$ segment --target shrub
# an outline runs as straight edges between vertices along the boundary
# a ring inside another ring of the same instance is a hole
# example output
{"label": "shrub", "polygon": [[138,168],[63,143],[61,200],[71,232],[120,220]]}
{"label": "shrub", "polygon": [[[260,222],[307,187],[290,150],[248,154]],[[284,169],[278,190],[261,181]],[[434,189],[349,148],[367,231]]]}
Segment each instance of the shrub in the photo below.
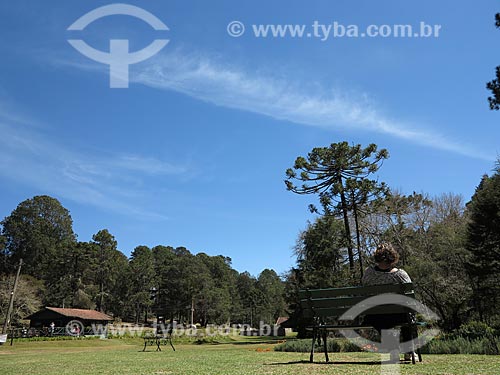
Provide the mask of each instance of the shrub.
{"label": "shrub", "polygon": [[421,348],[421,352],[427,354],[478,354],[495,355],[499,353],[500,343],[500,337],[484,337],[475,339],[471,339],[460,336],[455,338],[436,339],[431,341]]}
{"label": "shrub", "polygon": [[495,333],[495,330],[483,322],[475,321],[471,321],[465,324],[464,324],[457,330],[455,334],[460,337],[467,338],[472,340],[487,337],[493,337]]}
{"label": "shrub", "polygon": [[[484,337],[476,339],[471,339],[463,337],[434,339],[421,348],[421,353],[426,354],[472,354],[495,355],[499,354],[500,342],[500,337]],[[293,339],[285,342],[274,347],[274,351],[289,352],[310,352],[311,348],[311,339]],[[350,340],[337,338],[327,340],[327,348],[328,352],[359,352],[364,350]],[[315,343],[315,351],[322,351],[323,347]]]}
{"label": "shrub", "polygon": [[[60,341],[81,340],[91,340],[98,339],[101,337],[97,336],[81,336],[77,337],[71,336],[51,336],[53,337],[45,336],[33,336],[35,337],[23,338],[14,338],[15,342],[28,342],[49,341]],[[10,336],[8,339],[10,340]]]}

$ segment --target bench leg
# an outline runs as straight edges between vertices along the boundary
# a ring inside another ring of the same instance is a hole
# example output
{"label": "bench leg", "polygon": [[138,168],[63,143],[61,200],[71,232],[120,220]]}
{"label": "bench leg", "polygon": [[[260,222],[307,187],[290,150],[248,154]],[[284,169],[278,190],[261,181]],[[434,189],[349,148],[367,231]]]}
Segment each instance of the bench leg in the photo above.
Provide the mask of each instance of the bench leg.
{"label": "bench leg", "polygon": [[311,364],[313,362],[314,350],[316,338],[316,328],[313,328],[313,334],[311,350],[310,356],[310,360]]}
{"label": "bench leg", "polygon": [[170,335],[169,340],[169,342],[174,352],[175,352],[175,348],[172,342],[172,338]]}
{"label": "bench leg", "polygon": [[324,351],[327,364],[329,361],[327,346],[327,332],[325,328],[323,331],[323,341]]}

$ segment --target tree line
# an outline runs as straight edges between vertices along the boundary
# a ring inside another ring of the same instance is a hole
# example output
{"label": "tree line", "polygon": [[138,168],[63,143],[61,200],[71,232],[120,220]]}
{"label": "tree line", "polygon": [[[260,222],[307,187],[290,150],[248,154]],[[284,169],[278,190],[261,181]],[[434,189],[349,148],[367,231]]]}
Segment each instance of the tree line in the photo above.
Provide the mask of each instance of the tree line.
{"label": "tree line", "polygon": [[284,283],[273,269],[265,269],[256,278],[247,272],[240,273],[231,267],[231,259],[222,255],[210,256],[204,253],[192,254],[187,248],[158,245],[152,248],[145,246],[137,246],[128,258],[118,250],[118,244],[113,235],[106,229],[99,230],[89,242],[76,241],[71,214],[58,200],[49,196],[36,196],[22,202],[1,222],[2,228],[0,239],[0,319],[4,319],[12,283],[12,275],[20,259],[23,259],[22,275],[17,294],[13,322],[18,321],[43,306],[94,309],[107,313],[118,319],[140,323],[145,322],[157,315],[183,322],[190,322],[192,307],[194,323],[207,324],[241,323],[256,324],[260,321],[271,324],[284,314]]}
{"label": "tree line", "polygon": [[500,327],[499,305],[500,247],[500,160],[490,176],[484,175],[468,203],[459,195],[449,193],[434,197],[422,193],[402,194],[374,177],[390,154],[373,143],[365,147],[341,142],[313,149],[306,157],[300,156],[286,173],[286,189],[298,194],[312,194],[316,202],[308,207],[316,216],[299,235],[294,251],[298,263],[286,273],[283,281],[274,270],[265,269],[257,278],[246,272],[240,273],[231,267],[231,259],[222,255],[210,256],[204,253],[193,254],[187,248],[158,245],[154,247],[137,246],[128,258],[118,250],[117,240],[106,228],[99,231],[87,242],[77,241],[69,211],[54,198],[47,196],[37,196],[22,202],[1,222],[0,251],[0,313],[4,316],[15,266],[21,258],[25,261],[14,318],[22,318],[42,305],[97,309],[127,321],[144,322],[158,313],[168,319],[190,322],[192,308],[194,323],[206,324],[274,322],[280,316],[297,316],[297,291],[303,288],[322,288],[358,285],[376,247],[380,242],[391,242],[400,253],[400,264],[412,277],[420,300],[440,315],[442,328],[450,332],[471,321],[477,320]]}

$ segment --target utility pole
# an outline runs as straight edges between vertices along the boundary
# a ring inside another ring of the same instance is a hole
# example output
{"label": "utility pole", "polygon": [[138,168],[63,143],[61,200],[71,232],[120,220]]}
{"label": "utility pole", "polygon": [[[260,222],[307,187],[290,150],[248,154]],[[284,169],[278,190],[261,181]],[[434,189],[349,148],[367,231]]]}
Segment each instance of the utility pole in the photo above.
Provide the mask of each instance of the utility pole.
{"label": "utility pole", "polygon": [[102,309],[103,304],[104,290],[104,250],[102,242],[99,246],[100,246],[100,268],[99,273],[100,281],[99,292],[100,290],[99,301],[99,306],[98,310],[99,312],[103,312],[103,307]]}
{"label": "utility pole", "polygon": [[191,312],[191,329],[194,325],[194,297],[192,297]]}
{"label": "utility pole", "polygon": [[16,291],[19,278],[22,265],[22,259],[20,259],[19,264],[16,275],[12,292],[11,292],[9,305],[7,313],[2,331],[2,334],[5,334],[10,324],[11,316],[13,308],[15,293]]}

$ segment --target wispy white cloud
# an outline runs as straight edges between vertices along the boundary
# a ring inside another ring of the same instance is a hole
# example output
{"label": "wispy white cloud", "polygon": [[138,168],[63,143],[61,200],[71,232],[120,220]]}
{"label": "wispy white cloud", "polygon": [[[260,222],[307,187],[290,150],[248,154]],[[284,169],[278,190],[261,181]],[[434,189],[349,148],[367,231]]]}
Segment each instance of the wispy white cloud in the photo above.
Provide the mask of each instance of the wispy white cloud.
{"label": "wispy white cloud", "polygon": [[475,158],[490,160],[495,158],[460,142],[454,141],[449,137],[423,125],[411,126],[408,122],[392,120],[378,110],[374,102],[367,99],[366,95],[353,93],[339,88],[326,88],[319,84],[309,86],[292,80],[276,79],[268,75],[252,74],[236,67],[223,64],[201,55],[185,55],[176,51],[156,57],[149,62],[141,64],[131,69],[133,81],[159,89],[176,91],[216,105],[253,112],[299,124],[346,131],[352,129],[375,132],[388,135],[414,143]]}
{"label": "wispy white cloud", "polygon": [[137,155],[121,155],[107,162],[109,166],[143,173],[151,175],[174,174],[182,174],[189,172],[185,166],[176,165],[150,157],[144,157]]}
{"label": "wispy white cloud", "polygon": [[[162,53],[147,61],[133,66],[130,70],[130,80],[153,88],[178,92],[219,106],[252,112],[303,125],[347,132],[351,130],[366,131],[388,135],[408,142],[473,158],[491,161],[497,157],[469,144],[465,139],[461,141],[439,131],[428,124],[414,124],[408,119],[393,119],[379,109],[377,103],[365,93],[357,93],[349,89],[338,87],[327,87],[323,83],[295,81],[293,72],[288,72],[289,78],[276,78],[270,73],[251,73],[234,65],[225,63],[216,58],[202,54],[175,51]],[[55,59],[51,57],[51,63],[61,66],[68,66],[82,70],[108,75],[109,71],[105,65],[91,62],[76,61],[63,57]]]}
{"label": "wispy white cloud", "polygon": [[22,183],[39,191],[69,199],[86,205],[90,204],[99,208],[146,219],[161,220],[169,218],[162,213],[155,212],[147,198],[148,192],[143,180],[149,176],[182,176],[191,173],[188,167],[165,162],[156,158],[134,154],[116,154],[76,151],[62,144],[50,140],[38,130],[25,126],[12,126],[6,118],[13,117],[0,115],[0,176],[5,180],[7,179]]}

